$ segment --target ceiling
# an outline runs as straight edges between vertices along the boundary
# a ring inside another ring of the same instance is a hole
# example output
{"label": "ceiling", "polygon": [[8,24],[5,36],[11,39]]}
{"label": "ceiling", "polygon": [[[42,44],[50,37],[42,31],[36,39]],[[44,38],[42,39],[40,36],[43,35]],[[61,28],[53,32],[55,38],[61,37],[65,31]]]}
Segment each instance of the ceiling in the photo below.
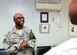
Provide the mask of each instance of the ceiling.
{"label": "ceiling", "polygon": [[38,1],[40,3],[51,3],[55,4],[56,3],[60,3],[60,0],[35,0]]}

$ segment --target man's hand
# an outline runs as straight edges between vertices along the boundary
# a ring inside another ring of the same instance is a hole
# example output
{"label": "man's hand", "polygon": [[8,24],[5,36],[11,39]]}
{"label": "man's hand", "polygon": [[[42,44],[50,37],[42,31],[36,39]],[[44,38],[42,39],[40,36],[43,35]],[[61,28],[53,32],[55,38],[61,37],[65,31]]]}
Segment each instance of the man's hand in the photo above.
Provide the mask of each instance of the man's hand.
{"label": "man's hand", "polygon": [[27,47],[27,41],[26,40],[22,40],[21,44],[21,48],[24,49]]}

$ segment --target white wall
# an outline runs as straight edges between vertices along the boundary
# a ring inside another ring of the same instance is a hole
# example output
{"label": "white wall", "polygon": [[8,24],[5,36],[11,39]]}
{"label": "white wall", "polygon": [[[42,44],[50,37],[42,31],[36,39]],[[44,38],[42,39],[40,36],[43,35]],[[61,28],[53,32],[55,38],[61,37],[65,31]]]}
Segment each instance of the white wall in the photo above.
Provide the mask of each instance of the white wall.
{"label": "white wall", "polygon": [[19,12],[23,13],[26,18],[25,20],[25,22],[26,20],[25,25],[33,29],[33,33],[34,32],[37,39],[36,46],[41,46],[52,45],[50,46],[55,45],[57,44],[57,45],[65,41],[66,40],[72,38],[68,36],[68,17],[69,19],[68,14],[69,4],[69,0],[63,0],[62,13],[60,21],[60,25],[54,23],[52,18],[56,15],[56,17],[59,13],[56,11],[48,11],[49,13],[49,19],[50,29],[50,33],[46,34],[40,34],[39,31],[40,17],[40,12],[42,11],[36,11],[35,8],[35,0],[0,0],[1,1],[0,4],[0,26],[1,24],[0,29],[0,40],[1,38],[0,43],[0,48],[3,48],[2,42],[4,34],[8,31],[10,31],[8,30],[14,26],[14,24],[12,18],[13,14],[17,12]]}

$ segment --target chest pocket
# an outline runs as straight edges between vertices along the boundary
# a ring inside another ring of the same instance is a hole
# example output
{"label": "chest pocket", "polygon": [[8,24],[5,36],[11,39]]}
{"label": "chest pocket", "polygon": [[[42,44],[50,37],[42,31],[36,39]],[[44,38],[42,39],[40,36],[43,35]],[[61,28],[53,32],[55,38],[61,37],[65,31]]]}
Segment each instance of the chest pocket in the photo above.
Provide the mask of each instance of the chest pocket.
{"label": "chest pocket", "polygon": [[20,36],[21,41],[23,39],[24,39],[28,41],[29,40],[29,36],[28,33],[26,33]]}
{"label": "chest pocket", "polygon": [[10,42],[14,44],[21,42],[19,40],[19,36],[14,34],[10,36]]}

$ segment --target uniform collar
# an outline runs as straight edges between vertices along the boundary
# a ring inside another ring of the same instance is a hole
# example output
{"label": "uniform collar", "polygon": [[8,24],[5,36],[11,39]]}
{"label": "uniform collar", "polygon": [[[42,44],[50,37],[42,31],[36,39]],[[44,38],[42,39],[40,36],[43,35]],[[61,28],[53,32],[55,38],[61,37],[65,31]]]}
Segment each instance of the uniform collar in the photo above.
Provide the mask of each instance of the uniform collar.
{"label": "uniform collar", "polygon": [[[16,28],[17,27],[13,27],[13,33],[17,33]],[[23,27],[22,30],[23,28],[23,33],[27,32],[26,31],[26,29],[24,25]]]}

